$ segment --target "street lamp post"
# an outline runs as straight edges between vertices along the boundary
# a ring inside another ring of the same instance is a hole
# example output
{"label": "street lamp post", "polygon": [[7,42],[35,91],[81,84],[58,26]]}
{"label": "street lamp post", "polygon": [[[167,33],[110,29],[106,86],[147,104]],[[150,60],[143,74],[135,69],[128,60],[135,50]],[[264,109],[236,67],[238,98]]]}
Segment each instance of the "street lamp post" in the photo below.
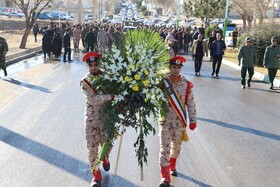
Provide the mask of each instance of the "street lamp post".
{"label": "street lamp post", "polygon": [[229,0],[226,0],[226,9],[224,22],[223,33],[223,39],[225,40],[226,31],[227,27],[228,12],[229,2]]}
{"label": "street lamp post", "polygon": [[180,0],[177,0],[178,4],[177,7],[178,5],[178,9],[177,22],[177,29],[179,27],[180,17]]}

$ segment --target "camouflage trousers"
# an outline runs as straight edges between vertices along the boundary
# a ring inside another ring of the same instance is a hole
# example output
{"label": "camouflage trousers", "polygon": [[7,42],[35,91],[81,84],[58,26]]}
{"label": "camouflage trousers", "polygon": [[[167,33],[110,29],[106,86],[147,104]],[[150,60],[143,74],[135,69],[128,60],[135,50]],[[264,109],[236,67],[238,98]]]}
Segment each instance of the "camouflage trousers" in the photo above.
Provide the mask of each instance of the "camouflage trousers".
{"label": "camouflage trousers", "polygon": [[169,165],[169,161],[170,157],[174,158],[178,158],[180,154],[181,148],[182,137],[184,128],[183,128],[181,123],[180,122],[176,123],[168,122],[160,122],[159,132],[160,140],[160,150],[159,159],[160,165],[161,167],[165,167]]}
{"label": "camouflage trousers", "polygon": [[[89,120],[91,121],[86,121],[85,128],[87,145],[88,153],[88,158],[91,168],[93,167],[93,166],[96,162],[98,158],[98,152],[99,144],[101,147],[104,143],[107,137],[104,126],[102,125],[101,120],[95,120],[93,121]],[[110,153],[112,147],[111,145],[108,152]]]}

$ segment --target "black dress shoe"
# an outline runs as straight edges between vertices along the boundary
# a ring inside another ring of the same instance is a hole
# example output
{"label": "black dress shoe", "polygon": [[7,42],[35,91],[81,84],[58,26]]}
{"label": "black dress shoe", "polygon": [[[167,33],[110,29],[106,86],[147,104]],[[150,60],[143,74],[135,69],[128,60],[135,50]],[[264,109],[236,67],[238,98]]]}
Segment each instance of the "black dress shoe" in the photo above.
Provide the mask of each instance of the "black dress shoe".
{"label": "black dress shoe", "polygon": [[63,62],[68,62],[65,60],[63,60]]}
{"label": "black dress shoe", "polygon": [[72,60],[68,60],[69,63],[74,61]]}
{"label": "black dress shoe", "polygon": [[177,171],[175,170],[171,170],[170,173],[171,175],[176,177],[177,175]]}
{"label": "black dress shoe", "polygon": [[251,86],[250,82],[247,83],[248,87],[252,87]]}
{"label": "black dress shoe", "polygon": [[169,187],[171,185],[169,183],[165,182],[161,182],[159,185],[159,187]]}
{"label": "black dress shoe", "polygon": [[213,71],[211,75],[214,76],[214,72]]}

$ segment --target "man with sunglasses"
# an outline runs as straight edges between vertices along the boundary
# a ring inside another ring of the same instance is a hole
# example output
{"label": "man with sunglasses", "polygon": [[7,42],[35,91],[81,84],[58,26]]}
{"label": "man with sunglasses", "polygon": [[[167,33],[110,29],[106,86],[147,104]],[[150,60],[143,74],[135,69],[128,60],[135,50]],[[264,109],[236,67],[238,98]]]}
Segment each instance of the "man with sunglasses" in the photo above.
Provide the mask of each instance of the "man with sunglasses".
{"label": "man with sunglasses", "polygon": [[251,87],[251,80],[254,74],[254,64],[255,64],[257,60],[256,51],[254,47],[252,45],[252,39],[248,37],[248,38],[245,39],[245,45],[240,48],[238,55],[238,65],[242,67],[241,70],[241,88],[245,89],[246,79],[246,75],[248,70],[249,77],[247,81],[248,88],[249,87]]}
{"label": "man with sunglasses", "polygon": [[280,55],[280,46],[278,45],[277,44],[277,39],[274,35],[271,39],[271,42],[272,44],[266,48],[264,56],[263,64],[268,70],[268,75],[269,79],[270,89],[273,90],[273,82],[276,76],[277,72],[280,66],[280,59],[279,61]]}

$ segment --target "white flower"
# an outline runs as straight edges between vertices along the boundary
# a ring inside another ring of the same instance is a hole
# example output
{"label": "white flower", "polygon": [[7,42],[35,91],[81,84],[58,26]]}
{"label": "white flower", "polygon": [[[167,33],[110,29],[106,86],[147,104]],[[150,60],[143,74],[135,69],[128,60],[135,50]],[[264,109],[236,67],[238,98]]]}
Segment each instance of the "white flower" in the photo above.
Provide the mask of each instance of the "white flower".
{"label": "white flower", "polygon": [[111,77],[110,79],[109,75],[106,74],[104,77],[104,79],[111,80]]}

